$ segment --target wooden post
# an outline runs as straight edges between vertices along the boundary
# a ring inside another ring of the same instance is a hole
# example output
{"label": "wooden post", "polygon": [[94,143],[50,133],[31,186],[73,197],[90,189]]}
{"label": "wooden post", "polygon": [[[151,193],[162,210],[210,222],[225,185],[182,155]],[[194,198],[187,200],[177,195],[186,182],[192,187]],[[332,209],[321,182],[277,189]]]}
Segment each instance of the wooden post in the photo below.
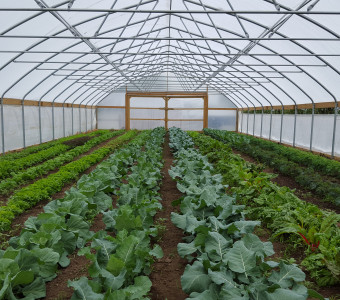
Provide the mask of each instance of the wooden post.
{"label": "wooden post", "polygon": [[203,128],[208,128],[208,95],[207,95],[203,97],[204,103],[203,120]]}
{"label": "wooden post", "polygon": [[125,100],[125,128],[127,131],[130,130],[130,95],[129,97],[126,93]]}
{"label": "wooden post", "polygon": [[168,101],[171,100],[167,97],[164,97],[165,103],[165,120],[164,118],[165,122],[165,129],[168,130]]}
{"label": "wooden post", "polygon": [[236,130],[237,134],[239,132],[238,128],[239,130],[239,111],[237,107],[236,112]]}

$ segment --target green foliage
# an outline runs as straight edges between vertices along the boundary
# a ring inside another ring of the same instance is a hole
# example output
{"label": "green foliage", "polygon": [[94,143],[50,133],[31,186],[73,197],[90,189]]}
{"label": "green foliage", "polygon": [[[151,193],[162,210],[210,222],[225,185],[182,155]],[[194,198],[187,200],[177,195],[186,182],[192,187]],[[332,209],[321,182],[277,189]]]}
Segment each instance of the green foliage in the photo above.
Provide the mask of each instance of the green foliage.
{"label": "green foliage", "polygon": [[199,146],[201,153],[206,153],[206,149],[211,143],[215,143],[215,149],[209,149],[208,157],[216,164],[216,168],[223,176],[223,182],[230,185],[229,191],[236,196],[237,200],[247,206],[247,213],[248,217],[261,220],[267,227],[273,231],[273,235],[279,235],[283,237],[288,244],[295,246],[304,246],[306,257],[302,264],[310,273],[312,277],[320,286],[336,284],[340,280],[338,271],[340,264],[339,258],[340,231],[337,225],[339,221],[339,215],[321,210],[316,206],[301,200],[295,196],[289,188],[285,187],[280,187],[270,181],[271,175],[261,172],[261,168],[255,166],[250,163],[246,162],[238,156],[232,154],[226,155],[224,150],[225,146],[221,141],[218,145],[211,137],[199,134],[194,136],[194,142]]}
{"label": "green foliage", "polygon": [[[118,194],[117,208],[104,212],[103,220],[106,225],[106,229],[115,233],[114,238],[105,231],[98,232],[86,242],[92,242],[90,246],[82,249],[79,254],[87,257],[92,263],[88,270],[92,280],[82,278],[77,281],[69,282],[69,286],[73,287],[75,291],[72,299],[86,299],[85,292],[99,299],[145,299],[151,288],[151,282],[145,275],[150,274],[152,261],[163,257],[163,250],[157,245],[151,246],[151,238],[157,236],[157,230],[154,226],[152,218],[161,207],[159,203],[158,184],[162,177],[160,171],[162,167],[162,149],[161,145],[164,141],[165,130],[161,127],[149,132],[145,132],[140,140],[136,139],[120,153],[126,157],[119,160],[125,164],[129,171],[123,178],[128,182],[123,184],[118,183],[120,187],[119,191],[113,191]],[[140,151],[143,144],[145,151]],[[111,170],[110,176],[114,175]]]}
{"label": "green foliage", "polygon": [[58,139],[58,140],[51,141],[37,145],[27,147],[27,148],[16,151],[10,152],[0,157],[0,162],[6,161],[10,161],[25,157],[26,156],[51,147],[64,142],[67,141],[86,136],[94,136],[103,134],[108,132],[108,130],[98,130],[88,133],[84,133],[76,135],[66,137]]}
{"label": "green foliage", "polygon": [[[127,174],[127,170],[133,161],[130,156],[137,158],[138,152],[135,148],[137,143],[142,144],[149,133],[143,133],[127,146],[130,150],[122,149],[117,151],[101,164],[91,173],[82,177],[77,184],[77,188],[72,188],[67,192],[65,198],[52,201],[44,207],[44,212],[35,217],[31,217],[25,222],[25,226],[19,236],[10,239],[8,249],[0,251],[0,299],[15,299],[23,295],[30,299],[36,299],[45,297],[45,283],[56,277],[58,267],[67,267],[70,263],[68,256],[74,252],[76,248],[80,248],[79,253],[93,256],[92,252],[87,253],[85,245],[88,240],[92,240],[92,244],[96,251],[96,263],[92,268],[93,273],[96,265],[103,266],[103,272],[106,277],[106,284],[115,289],[121,288],[122,274],[118,274],[116,278],[106,268],[110,260],[110,255],[118,254],[118,259],[128,264],[133,258],[129,256],[130,250],[125,248],[125,238],[133,240],[134,246],[133,255],[137,257],[137,253],[143,253],[143,259],[138,260],[138,264],[152,261],[152,257],[160,257],[161,252],[157,247],[153,249],[145,244],[148,238],[147,234],[150,230],[138,232],[132,230],[130,234],[124,229],[121,234],[117,234],[117,244],[112,242],[112,238],[104,232],[99,232],[95,235],[90,230],[90,221],[100,212],[112,210],[112,199],[108,194],[117,189],[123,177]],[[101,288],[96,281],[91,281],[82,278],[70,284],[76,291],[73,299],[83,299],[85,292],[87,299],[100,299],[104,297],[100,292]],[[123,293],[127,296],[131,294],[140,295],[149,291],[149,281],[144,278],[136,277],[134,284],[127,283]],[[123,138],[120,143],[113,143],[108,146],[112,149],[127,139]],[[137,132],[132,132],[127,136],[131,138]],[[135,272],[135,267],[131,272]],[[138,244],[134,243],[138,240]]]}
{"label": "green foliage", "polygon": [[88,141],[83,145],[75,148],[68,151],[60,151],[56,158],[50,159],[43,163],[38,165],[16,173],[12,172],[11,177],[0,182],[0,194],[7,194],[12,191],[16,189],[17,187],[43,175],[48,174],[48,172],[52,171],[68,162],[72,161],[76,157],[90,150],[90,149],[104,141],[122,133],[123,129],[119,131],[109,132],[95,137]]}
{"label": "green foliage", "polygon": [[[301,284],[305,280],[305,275],[296,265],[288,265],[282,262],[279,264],[266,259],[274,253],[271,242],[262,242],[257,236],[252,233],[254,229],[261,222],[245,220],[244,206],[236,204],[235,198],[226,195],[226,187],[222,183],[223,179],[220,174],[214,174],[214,170],[208,159],[193,148],[181,149],[180,142],[175,141],[173,146],[176,158],[176,166],[171,169],[170,175],[178,181],[177,185],[184,195],[180,201],[181,214],[172,213],[172,220],[176,226],[184,230],[187,234],[185,239],[188,243],[180,243],[177,248],[181,256],[194,261],[192,265],[187,266],[181,280],[183,290],[190,295],[190,299],[308,299],[308,289]],[[187,134],[181,132],[182,139],[191,139]]]}
{"label": "green foliage", "polygon": [[65,184],[75,179],[83,172],[91,166],[100,161],[106,156],[112,152],[118,147],[136,135],[136,131],[129,131],[129,132],[112,141],[105,146],[95,151],[88,155],[61,167],[58,172],[52,174],[45,178],[39,180],[34,183],[15,192],[9,199],[7,205],[0,208],[0,230],[8,230],[11,223],[15,216],[30,208],[39,202],[50,198],[50,196],[61,190]]}
{"label": "green foliage", "polygon": [[334,203],[340,203],[340,185],[332,182],[324,178],[320,174],[336,177],[340,179],[340,162],[333,160],[294,148],[288,147],[269,141],[250,136],[247,136],[232,132],[209,129],[203,131],[214,138],[229,144],[234,148],[242,152],[247,154],[284,174],[291,177],[302,186],[323,197],[325,201],[330,201]]}

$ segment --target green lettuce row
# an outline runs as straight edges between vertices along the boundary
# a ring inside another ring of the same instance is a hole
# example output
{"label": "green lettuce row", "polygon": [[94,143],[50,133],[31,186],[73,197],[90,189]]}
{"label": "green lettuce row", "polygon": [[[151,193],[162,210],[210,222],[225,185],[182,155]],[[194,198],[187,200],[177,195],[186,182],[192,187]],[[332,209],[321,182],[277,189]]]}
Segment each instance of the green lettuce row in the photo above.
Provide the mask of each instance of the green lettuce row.
{"label": "green lettuce row", "polygon": [[10,177],[17,172],[26,168],[44,161],[54,157],[70,149],[70,146],[62,144],[58,144],[49,148],[27,156],[13,161],[4,161],[0,162],[0,179],[4,179]]}
{"label": "green lettuce row", "polygon": [[74,148],[68,151],[60,153],[58,156],[43,163],[36,166],[34,166],[23,171],[12,174],[11,173],[12,177],[1,181],[0,184],[0,194],[6,195],[18,188],[18,186],[22,185],[32,180],[48,173],[54,170],[68,162],[72,161],[76,157],[88,151],[95,146],[115,136],[122,134],[123,130],[119,130],[121,131],[108,132],[93,138],[85,143],[85,144]]}
{"label": "green lettuce row", "polygon": [[[292,178],[303,187],[315,193],[324,198],[323,200],[332,202],[340,206],[340,185],[324,179],[317,171],[328,169],[324,173],[331,176],[339,176],[336,174],[340,173],[340,162],[334,161],[308,153],[307,154],[312,155],[316,161],[328,161],[327,162],[322,169],[320,164],[315,163],[312,169],[313,164],[311,159],[309,165],[306,160],[307,167],[299,166],[298,156],[295,160],[296,162],[293,161],[292,157],[283,155],[281,151],[277,151],[276,148],[269,150],[261,146],[263,141],[267,144],[269,142],[260,140],[256,143],[254,143],[254,138],[225,131],[206,129],[203,131],[214,138],[230,144],[234,148],[258,160],[279,171],[279,172]],[[291,148],[287,148],[287,152],[294,150],[306,153],[300,150]],[[306,155],[302,154],[299,157]],[[281,145],[281,147],[286,147]]]}
{"label": "green lettuce row", "polygon": [[[68,256],[76,250],[84,247],[87,239],[95,234],[89,230],[93,218],[100,212],[105,212],[112,208],[112,198],[108,195],[118,188],[122,178],[126,174],[133,161],[130,151],[124,148],[117,151],[105,161],[98,165],[92,173],[82,176],[77,184],[77,188],[72,187],[63,199],[58,199],[50,202],[44,208],[44,212],[35,217],[31,217],[25,222],[25,226],[19,236],[11,238],[9,242],[10,246],[4,251],[0,250],[0,299],[14,299],[26,297],[25,299],[37,299],[45,297],[46,293],[45,282],[50,281],[57,276],[58,266],[67,267],[70,262]],[[148,135],[147,131],[139,135],[133,143],[133,149],[137,145],[141,146]]]}
{"label": "green lettuce row", "polygon": [[83,277],[75,281],[69,281],[69,286],[74,287],[74,293],[71,299],[86,299],[94,299],[98,300],[102,299],[119,300],[146,299],[151,287],[151,282],[147,276],[151,271],[151,265],[155,259],[160,259],[163,255],[162,249],[156,244],[151,245],[151,240],[157,236],[158,232],[153,223],[153,217],[161,207],[159,191],[159,183],[162,178],[161,170],[162,166],[162,145],[165,132],[164,128],[157,128],[152,131],[144,146],[144,151],[132,146],[129,147],[130,155],[134,162],[126,179],[127,183],[120,185],[120,189],[113,192],[118,196],[117,204],[118,208],[103,212],[103,221],[106,225],[106,231],[100,231],[88,240],[92,245],[82,249],[78,254],[86,256],[92,263],[89,269],[90,279]]}
{"label": "green lettuce row", "polygon": [[[188,259],[191,263],[186,266],[181,282],[183,290],[190,295],[190,299],[218,300],[231,299],[240,299],[287,300],[306,299],[311,295],[324,299],[314,291],[309,291],[302,283],[305,279],[305,274],[295,265],[289,265],[282,262],[278,263],[267,259],[274,254],[272,242],[262,242],[253,232],[255,227],[260,225],[260,221],[251,221],[245,220],[244,205],[237,205],[235,199],[226,195],[226,186],[222,185],[223,178],[221,174],[215,174],[213,167],[209,162],[207,157],[202,155],[193,147],[185,149],[178,147],[179,143],[175,142],[175,164],[169,172],[170,176],[177,181],[177,188],[185,195],[175,202],[180,205],[181,214],[172,213],[171,219],[174,224],[186,232],[185,243],[178,243],[178,252],[180,256]],[[187,140],[192,138],[184,132],[179,133],[179,129],[171,129],[170,134],[170,140],[173,145],[172,134],[174,132]]]}
{"label": "green lettuce row", "polygon": [[24,211],[32,207],[42,200],[48,200],[54,194],[62,190],[65,184],[75,179],[83,172],[91,166],[97,163],[111,153],[125,142],[134,137],[138,133],[135,131],[129,131],[129,132],[108,143],[108,144],[86,156],[61,167],[58,172],[52,174],[45,178],[39,180],[34,183],[15,192],[9,199],[6,206],[2,206],[0,209],[0,231],[9,230],[9,229],[13,219]]}
{"label": "green lettuce row", "polygon": [[[233,139],[243,139],[248,143],[259,147],[264,150],[269,150],[275,153],[288,159],[289,160],[313,169],[316,172],[326,175],[330,176],[334,176],[340,179],[340,162],[338,161],[329,159],[325,157],[308,152],[295,148],[288,147],[271,141],[265,140],[251,136],[246,136],[238,133],[222,131],[226,136],[233,136]],[[211,128],[206,131],[211,133]]]}
{"label": "green lettuce row", "polygon": [[[285,236],[285,242],[295,247],[305,245],[305,258],[302,263],[319,286],[331,285],[339,283],[340,265],[340,230],[337,225],[340,220],[340,215],[322,210],[316,206],[301,200],[287,187],[280,187],[270,181],[273,175],[262,172],[260,167],[245,161],[237,155],[233,155],[228,145],[204,135],[196,133],[191,133],[195,143],[203,154],[206,154],[210,161],[214,162],[218,172],[223,174],[224,182],[231,187],[230,193],[235,194],[239,202],[247,206],[248,217],[260,220],[273,232],[273,236]],[[307,239],[309,246],[303,236]]]}
{"label": "green lettuce row", "polygon": [[[62,142],[57,142],[56,144],[44,150],[19,158],[15,160],[0,160],[0,179],[2,179],[10,177],[20,170],[24,170],[29,167],[45,161],[58,155],[62,153],[71,148],[70,146],[60,143]],[[73,138],[67,140],[73,140]]]}
{"label": "green lettuce row", "polygon": [[85,136],[94,136],[108,132],[108,130],[98,130],[85,133],[70,136],[51,141],[36,145],[30,146],[24,149],[18,151],[6,153],[5,155],[0,156],[0,162],[5,161],[9,161],[18,159],[39,151],[44,150],[53,146],[57,144],[63,143],[63,142],[78,138]]}

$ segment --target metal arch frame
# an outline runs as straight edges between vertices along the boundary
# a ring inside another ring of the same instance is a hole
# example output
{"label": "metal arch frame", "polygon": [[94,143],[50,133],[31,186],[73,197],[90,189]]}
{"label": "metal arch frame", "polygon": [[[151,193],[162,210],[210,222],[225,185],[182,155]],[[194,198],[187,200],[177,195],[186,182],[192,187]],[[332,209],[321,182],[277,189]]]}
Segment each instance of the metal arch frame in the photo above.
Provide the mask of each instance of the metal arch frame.
{"label": "metal arch frame", "polygon": [[[305,71],[304,72],[305,74],[309,74]],[[312,76],[311,78],[315,80]],[[337,71],[336,68],[335,71]],[[336,98],[335,101],[336,103]],[[336,106],[337,108],[337,103]],[[336,117],[335,120],[336,122]],[[300,14],[299,13],[299,15],[300,15]],[[300,47],[301,47],[301,46],[300,45]],[[307,47],[307,49],[308,49],[308,48]],[[317,56],[316,55],[316,57],[317,57]],[[319,58],[319,57],[318,56],[318,58]],[[326,90],[327,92],[327,89]],[[336,110],[335,109],[335,111],[336,111]],[[334,146],[334,143],[333,144]]]}
{"label": "metal arch frame", "polygon": [[[332,153],[332,157],[334,157],[335,135],[336,130],[336,126],[337,106],[338,106],[336,98],[322,83],[313,76],[306,71],[294,64],[298,68],[302,71],[314,81],[330,95],[334,99],[335,105],[334,123],[333,130]],[[313,19],[313,23],[319,27],[323,30],[328,32],[339,38],[339,35],[338,35]],[[339,75],[340,75],[340,71],[338,70],[332,65],[319,56],[315,55],[315,57],[319,59]],[[304,50],[312,54],[316,54],[307,47],[295,41],[291,41],[295,44]],[[311,133],[310,142],[310,151],[312,148],[312,140],[314,120],[314,112],[312,115]],[[256,25],[262,27],[266,27],[253,20],[248,19],[244,17],[240,17],[243,19]],[[260,46],[265,48],[270,51],[275,53],[276,52],[267,47],[260,45]],[[278,55],[282,58],[288,61],[293,64],[292,62],[285,57]],[[309,97],[312,102],[313,106],[313,113],[314,111],[314,102],[311,97]],[[274,32],[277,34],[284,37],[286,36],[278,32]],[[302,87],[298,86],[297,87],[302,91]],[[290,10],[289,8],[285,7],[285,9]],[[209,7],[213,10],[215,8]],[[294,140],[295,138],[295,133],[294,135]],[[294,146],[295,144],[295,139],[294,141]],[[303,17],[307,18],[306,16]],[[309,18],[308,19],[310,22]]]}
{"label": "metal arch frame", "polygon": [[[4,155],[5,151],[4,130],[3,105],[3,100],[6,93],[10,90],[18,83],[27,76],[37,69],[38,66],[44,64],[40,62],[40,64],[24,74],[21,78],[16,81],[8,88],[4,92],[1,97],[1,115],[2,143],[2,152]],[[39,112],[40,144],[42,139],[41,136],[41,107],[40,105],[42,97],[41,98],[39,102]],[[35,43],[27,48],[29,50],[39,45],[48,40],[48,38],[46,38],[42,41],[38,41],[40,42]],[[4,68],[16,59],[22,55],[23,54],[19,54],[14,58],[13,58],[1,67],[0,70]],[[9,29],[11,30],[21,25],[30,20],[32,18],[28,18],[23,21],[19,22],[17,26],[13,26]],[[61,53],[63,52],[61,51],[53,55],[44,61],[44,63],[48,62],[48,60],[49,60]],[[90,20],[86,20],[76,24],[75,26],[78,26],[85,23],[89,21]],[[54,34],[55,35],[68,30],[67,28],[66,28]],[[79,42],[64,49],[66,49],[71,48],[82,42]],[[93,20],[97,18],[100,18],[100,16],[97,16],[90,19]],[[72,62],[70,60],[69,62],[65,62],[65,65],[69,64]],[[68,2],[63,2],[63,3],[59,5],[63,5]],[[23,119],[24,117],[24,110],[22,113]],[[23,135],[23,139],[25,139],[24,133]],[[153,0],[151,2],[155,1],[157,0]],[[83,55],[84,56],[88,54]],[[25,146],[25,141],[24,144]]]}
{"label": "metal arch frame", "polygon": [[[313,80],[317,82],[321,87],[325,89],[326,93],[327,92],[336,100],[330,91],[329,91],[316,79],[307,72],[298,67],[298,65],[283,57],[280,57],[290,62],[293,66],[297,67],[306,74]],[[312,140],[313,130],[314,118],[314,114],[313,112],[312,117],[311,131],[310,146],[310,151],[312,148]],[[311,101],[314,107],[314,102],[312,98],[305,92],[303,90],[299,85],[294,84],[297,88],[301,90]],[[284,108],[281,101],[282,109],[281,123],[280,136],[280,143],[282,139],[282,131],[283,111]],[[296,126],[294,126],[293,143],[294,147],[295,145],[295,136]],[[275,51],[268,47],[264,47],[271,52],[275,53]],[[304,46],[303,47],[303,49],[309,52],[311,52],[309,49]],[[275,69],[274,68],[266,63],[264,64],[273,69]],[[294,103],[294,105],[296,105],[296,101],[291,98]],[[264,27],[265,26],[259,25],[261,24],[256,23],[256,25]],[[329,65],[326,61],[322,61],[327,65]],[[335,137],[335,133],[333,130],[333,137]],[[296,123],[296,113],[295,115],[295,125]],[[298,45],[301,49],[302,45],[299,45],[299,44]],[[271,123],[272,121],[272,113],[271,115]],[[253,23],[255,22],[251,20],[252,24]],[[288,79],[285,75],[284,78]],[[195,22],[197,21],[195,20],[191,20]],[[210,25],[208,24],[204,24],[208,26]],[[261,45],[259,46],[263,47],[265,46]],[[254,57],[252,58],[256,59],[258,58]],[[333,144],[332,148],[333,146],[334,148],[334,142]],[[194,4],[198,5],[197,3]],[[292,82],[291,80],[288,81]]]}

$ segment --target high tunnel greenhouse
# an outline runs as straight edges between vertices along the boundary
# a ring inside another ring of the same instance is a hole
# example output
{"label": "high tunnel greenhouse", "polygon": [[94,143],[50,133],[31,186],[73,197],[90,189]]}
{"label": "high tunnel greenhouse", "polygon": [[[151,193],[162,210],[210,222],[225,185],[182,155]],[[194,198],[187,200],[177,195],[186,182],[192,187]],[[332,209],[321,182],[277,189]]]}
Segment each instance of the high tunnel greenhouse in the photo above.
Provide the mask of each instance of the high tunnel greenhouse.
{"label": "high tunnel greenhouse", "polygon": [[239,300],[285,300],[340,299],[340,47],[340,0],[0,0],[0,299],[143,300]]}

